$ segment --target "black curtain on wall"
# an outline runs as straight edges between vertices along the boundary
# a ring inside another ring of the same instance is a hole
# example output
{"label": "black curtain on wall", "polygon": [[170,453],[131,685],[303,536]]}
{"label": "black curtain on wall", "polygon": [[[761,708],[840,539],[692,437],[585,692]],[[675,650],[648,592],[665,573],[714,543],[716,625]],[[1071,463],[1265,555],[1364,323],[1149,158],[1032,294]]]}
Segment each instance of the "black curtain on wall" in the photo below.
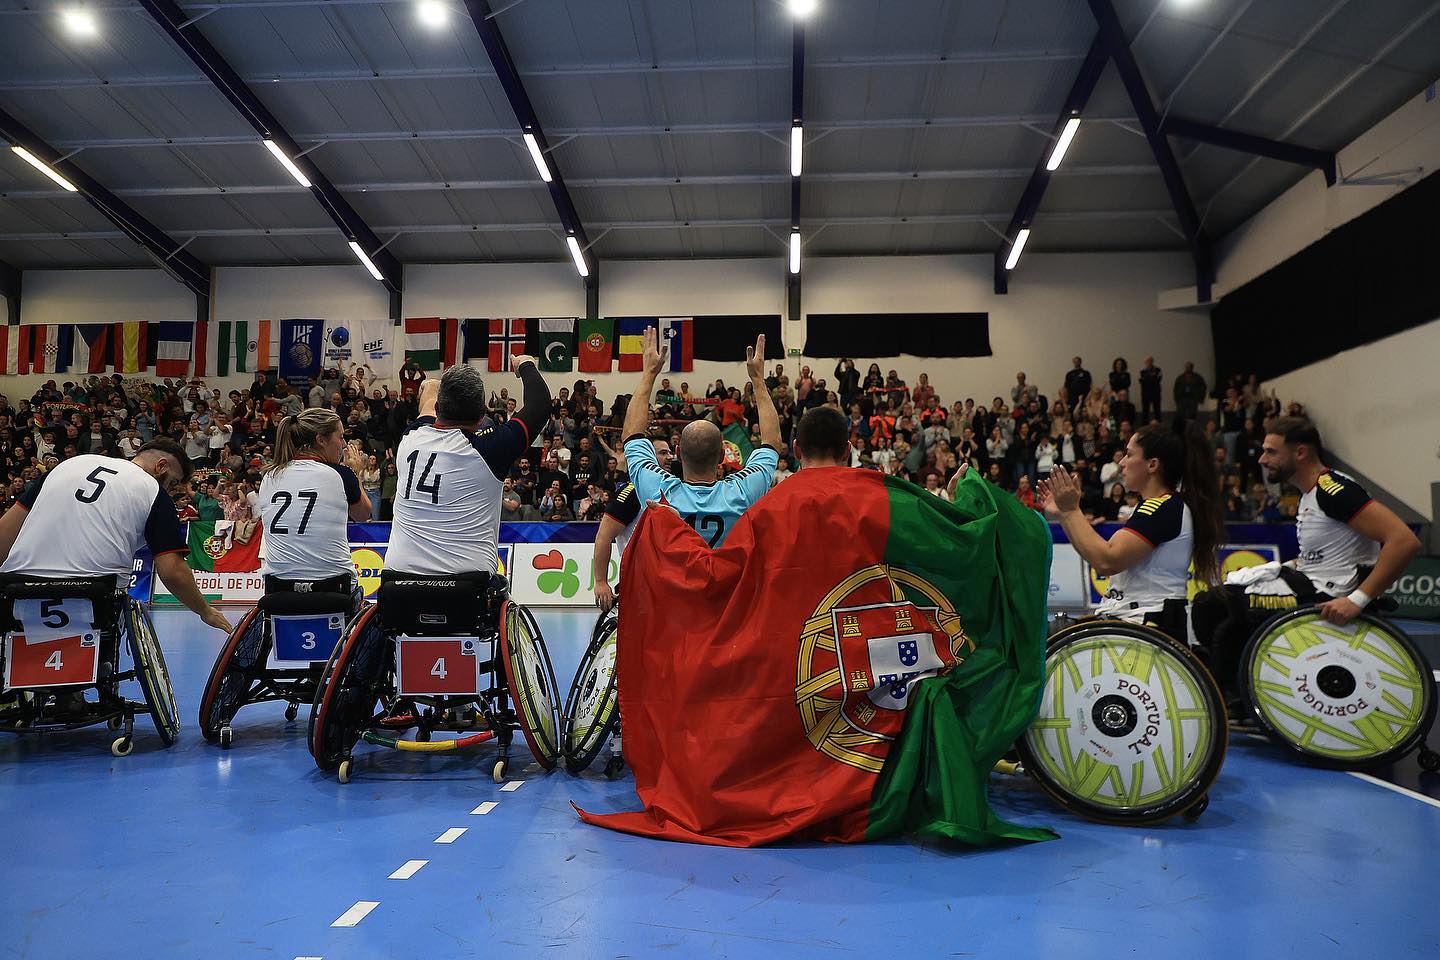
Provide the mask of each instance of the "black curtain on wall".
{"label": "black curtain on wall", "polygon": [[784,346],[781,341],[781,315],[747,315],[725,316],[694,316],[693,331],[694,341],[693,354],[694,360],[745,362],[746,348],[754,346],[757,336],[763,333],[766,337],[766,359],[784,359]]}
{"label": "black curtain on wall", "polygon": [[920,357],[975,357],[992,355],[988,332],[988,313],[973,313],[819,314],[809,314],[807,318],[807,336],[804,352],[807,357],[865,359],[908,355]]}
{"label": "black curtain on wall", "polygon": [[[1440,173],[1436,173],[1337,229],[1288,260],[1222,298],[1211,314],[1218,377],[1221,381],[1231,373],[1256,373],[1264,380],[1440,318]],[[1365,190],[1377,187],[1340,187],[1331,189]]]}

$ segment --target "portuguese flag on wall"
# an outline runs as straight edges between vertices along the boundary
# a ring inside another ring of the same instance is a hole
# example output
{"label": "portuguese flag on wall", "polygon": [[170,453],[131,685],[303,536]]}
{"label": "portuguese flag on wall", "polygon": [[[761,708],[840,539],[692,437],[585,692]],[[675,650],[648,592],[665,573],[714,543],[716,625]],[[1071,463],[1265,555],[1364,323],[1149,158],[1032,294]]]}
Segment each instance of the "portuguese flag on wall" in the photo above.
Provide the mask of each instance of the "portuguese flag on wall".
{"label": "portuguese flag on wall", "polygon": [[1044,674],[1045,617],[1050,545],[1048,528],[1038,515],[970,473],[960,482],[952,505],[907,482],[844,467],[803,469],[753,506],[714,551],[670,509],[647,510],[626,554],[626,593],[618,643],[619,702],[625,721],[625,751],[644,810],[581,818],[612,829],[668,839],[747,847],[794,838],[854,842],[905,833],[936,835],[976,844],[1054,838],[1051,831],[1007,824],[991,812],[986,794],[989,771],[1036,715]]}
{"label": "portuguese flag on wall", "polygon": [[256,524],[246,543],[236,538],[235,522],[226,520],[213,521],[192,521],[188,523],[189,566],[194,570],[208,572],[257,572],[261,566],[260,552],[261,528]]}

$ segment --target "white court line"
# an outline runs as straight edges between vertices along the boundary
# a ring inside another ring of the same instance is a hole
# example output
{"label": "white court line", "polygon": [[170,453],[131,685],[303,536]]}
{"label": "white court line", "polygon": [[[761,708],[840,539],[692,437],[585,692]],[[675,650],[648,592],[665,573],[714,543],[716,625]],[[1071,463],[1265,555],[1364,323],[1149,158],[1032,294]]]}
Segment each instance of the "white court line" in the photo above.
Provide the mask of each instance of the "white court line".
{"label": "white court line", "polygon": [[362,920],[375,908],[379,906],[379,902],[362,900],[357,902],[331,924],[331,927],[354,927]]}
{"label": "white court line", "polygon": [[439,844],[448,844],[452,843],[466,832],[467,828],[453,827],[446,830],[443,834],[436,838],[433,842]]}
{"label": "white court line", "polygon": [[1431,671],[1434,678],[1437,682],[1440,682],[1440,669],[1436,669]]}
{"label": "white court line", "polygon": [[414,876],[422,868],[428,864],[428,860],[419,859],[417,860],[410,860],[389,875],[388,879],[397,880],[407,880]]}
{"label": "white court line", "polygon": [[508,782],[501,787],[501,792],[513,792],[519,789],[525,781],[521,780],[517,780]]}
{"label": "white court line", "polygon": [[487,801],[482,803],[471,811],[471,815],[484,815],[489,813],[498,806],[498,802],[492,801]]}
{"label": "white court line", "polygon": [[294,958],[294,960],[324,960],[324,957],[312,957],[302,956]]}
{"label": "white court line", "polygon": [[1425,795],[1367,774],[1351,771],[1350,775],[1359,779],[1412,798],[1440,809],[1440,800]]}

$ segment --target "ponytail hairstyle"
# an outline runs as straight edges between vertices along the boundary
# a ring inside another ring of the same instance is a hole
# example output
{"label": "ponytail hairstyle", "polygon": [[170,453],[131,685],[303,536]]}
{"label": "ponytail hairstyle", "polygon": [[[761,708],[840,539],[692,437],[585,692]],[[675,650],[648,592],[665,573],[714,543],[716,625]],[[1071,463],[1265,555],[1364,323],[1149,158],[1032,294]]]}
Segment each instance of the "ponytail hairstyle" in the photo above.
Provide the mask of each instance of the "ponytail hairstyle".
{"label": "ponytail hairstyle", "polygon": [[282,470],[306,450],[313,450],[316,439],[344,428],[340,418],[333,410],[323,408],[310,408],[297,415],[284,416],[277,428],[273,451],[273,461],[266,470],[266,474],[275,474]]}
{"label": "ponytail hairstyle", "polygon": [[1173,424],[1150,424],[1136,432],[1134,438],[1144,457],[1159,460],[1164,485],[1177,492],[1191,512],[1194,535],[1193,563],[1197,578],[1208,586],[1217,583],[1219,578],[1217,549],[1224,536],[1223,503],[1220,497],[1220,486],[1210,445],[1194,422],[1187,424],[1177,417]]}

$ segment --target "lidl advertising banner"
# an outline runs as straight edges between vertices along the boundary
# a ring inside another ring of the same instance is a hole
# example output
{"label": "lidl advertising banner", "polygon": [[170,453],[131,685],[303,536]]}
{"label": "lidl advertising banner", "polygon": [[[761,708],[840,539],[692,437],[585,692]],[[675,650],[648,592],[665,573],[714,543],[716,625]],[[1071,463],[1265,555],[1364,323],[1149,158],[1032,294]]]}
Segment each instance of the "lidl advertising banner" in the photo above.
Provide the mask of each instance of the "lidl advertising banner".
{"label": "lidl advertising banner", "polygon": [[[513,545],[510,575],[512,599],[527,606],[594,606],[596,574],[593,562],[593,543],[521,543]],[[618,583],[619,567],[617,554],[613,550],[609,568],[602,574],[614,588]]]}

